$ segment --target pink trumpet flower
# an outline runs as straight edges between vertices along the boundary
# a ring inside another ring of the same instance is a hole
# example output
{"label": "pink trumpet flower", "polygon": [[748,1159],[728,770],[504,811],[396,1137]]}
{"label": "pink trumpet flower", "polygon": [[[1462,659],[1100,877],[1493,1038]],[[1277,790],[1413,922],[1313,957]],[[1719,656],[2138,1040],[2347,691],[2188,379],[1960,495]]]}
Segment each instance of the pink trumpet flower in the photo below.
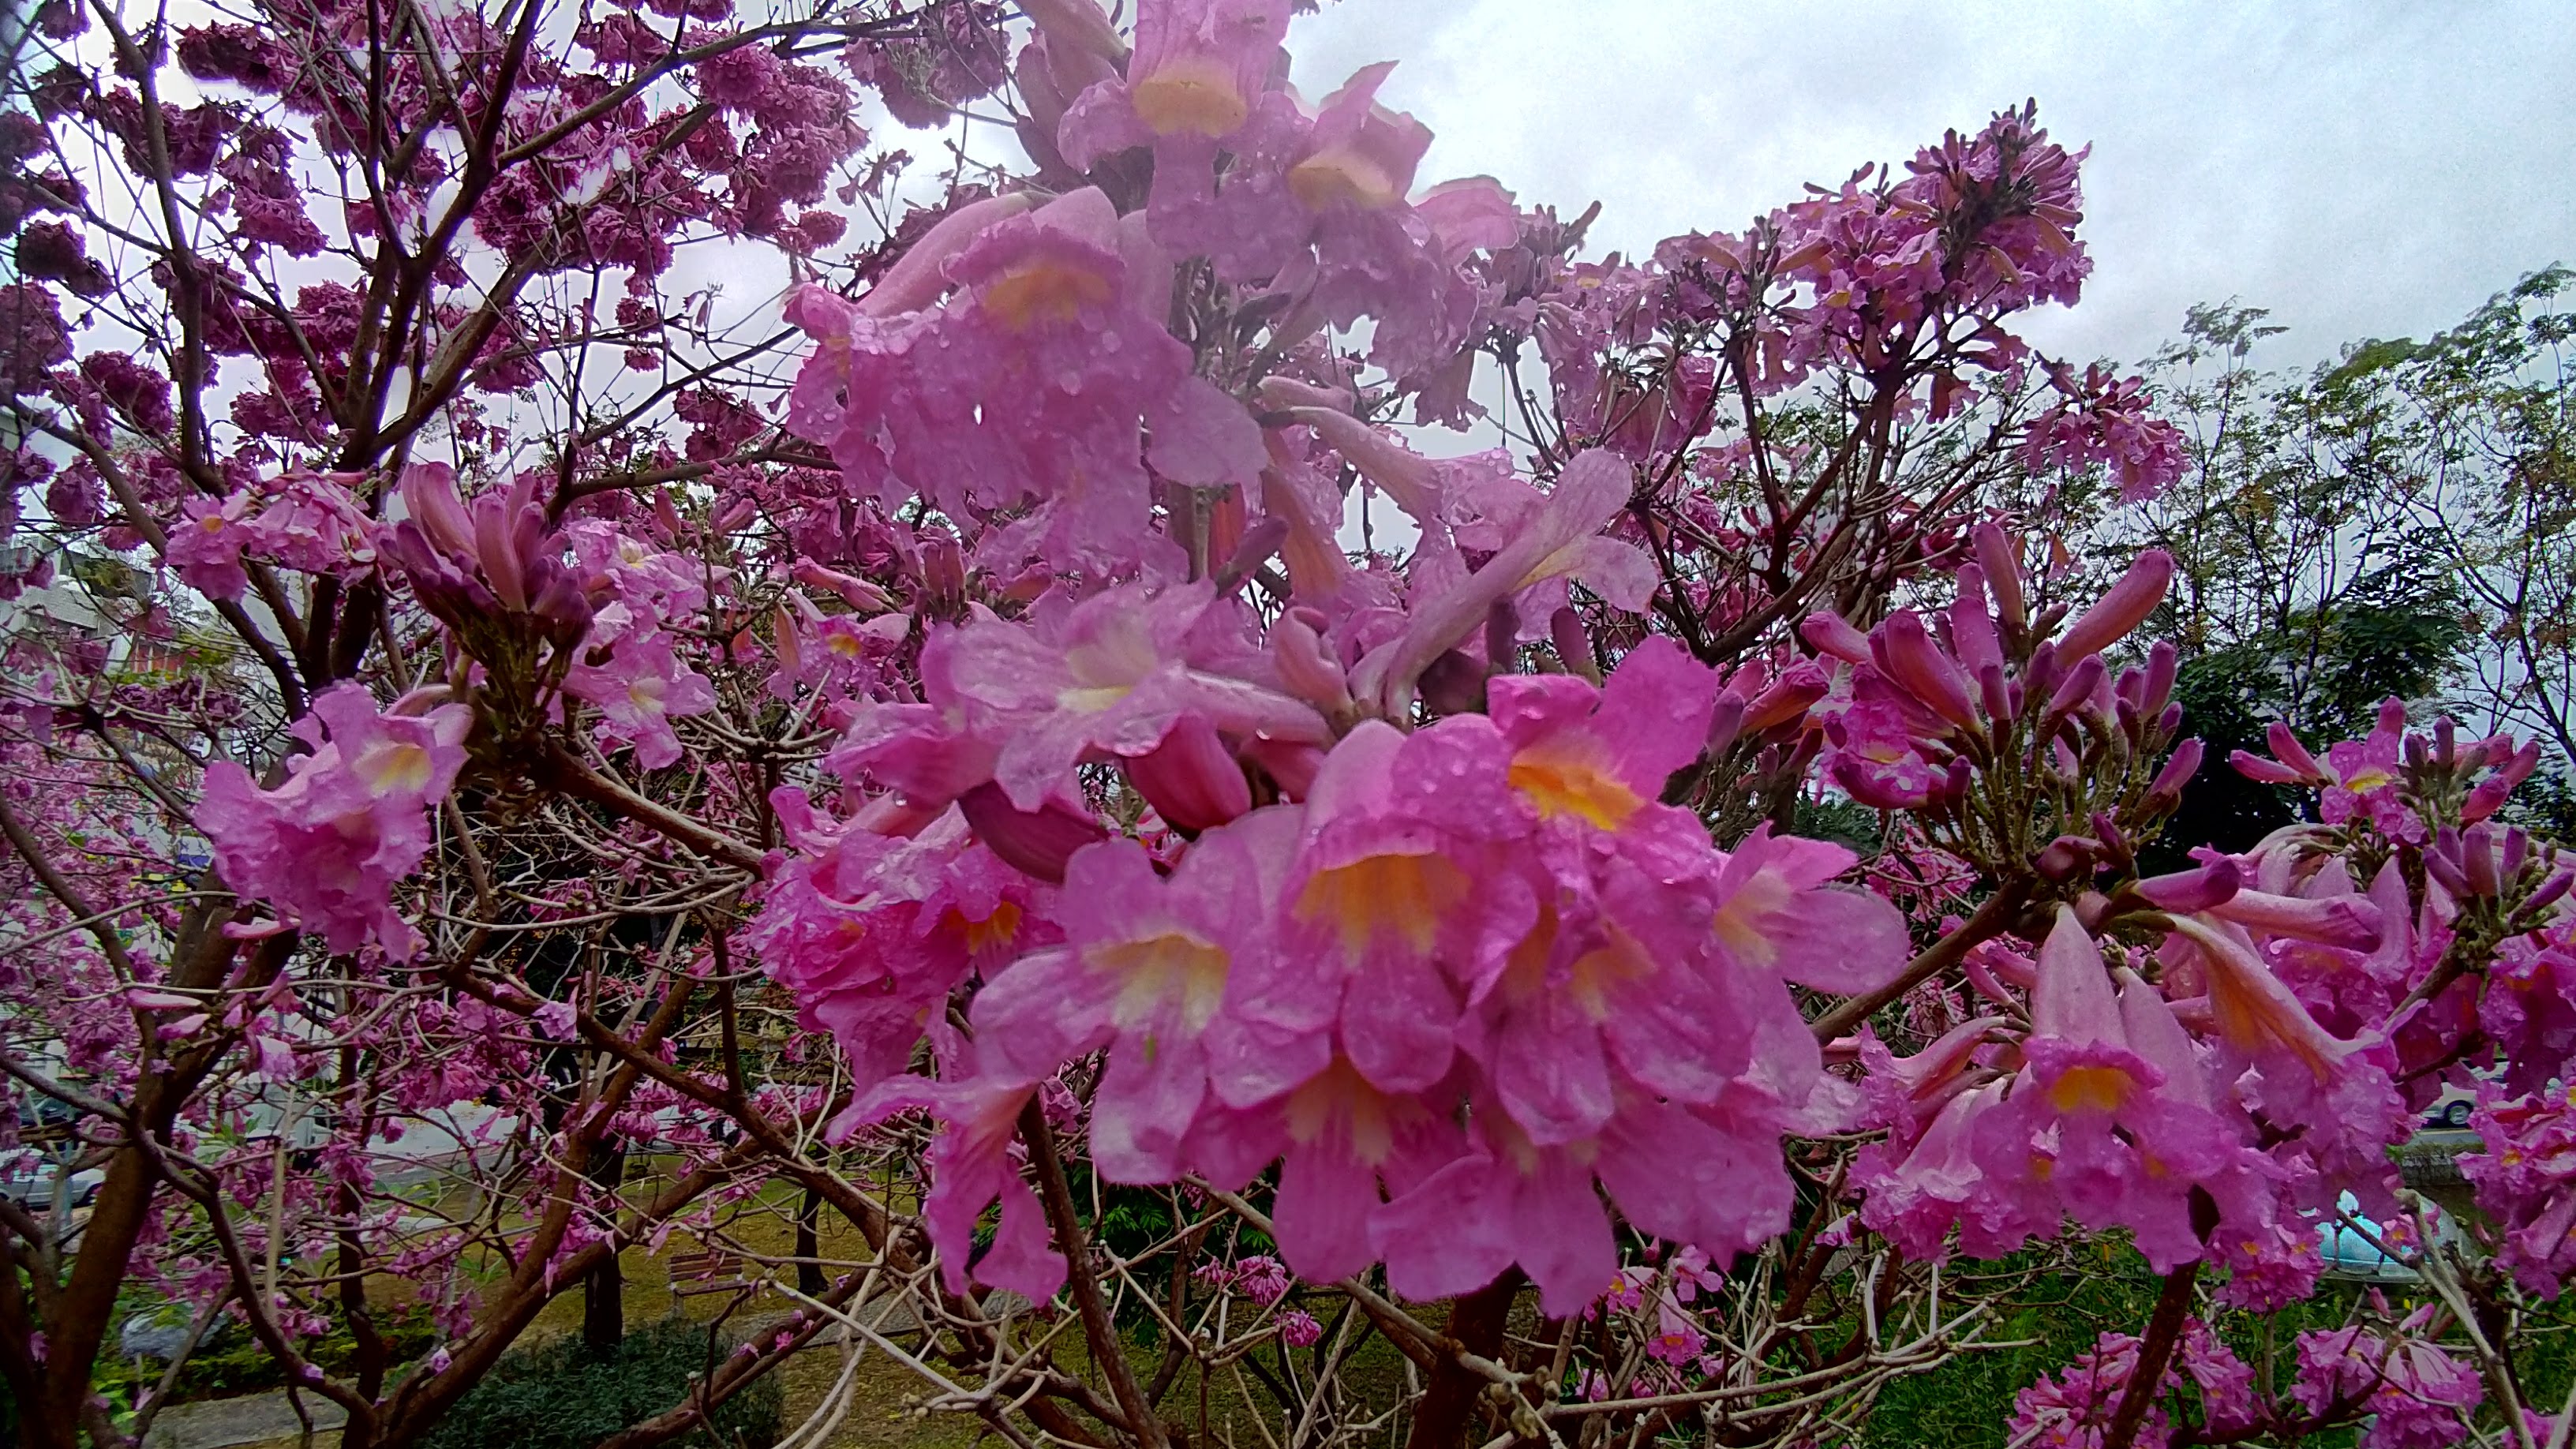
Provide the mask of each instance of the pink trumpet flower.
{"label": "pink trumpet flower", "polygon": [[2160,605],[2176,571],[2172,556],[2159,548],[2142,551],[2108,593],[2057,638],[2057,654],[2060,661],[2075,661],[2092,656],[2129,635]]}
{"label": "pink trumpet flower", "polygon": [[390,899],[394,886],[420,864],[431,844],[426,813],[448,795],[466,760],[464,745],[473,717],[465,705],[443,704],[416,718],[379,712],[361,685],[343,684],[321,694],[293,731],[312,753],[288,759],[286,778],[274,789],[261,789],[241,764],[222,760],[209,764],[196,822],[213,844],[216,866],[232,889],[247,898],[268,900],[283,915],[320,936],[331,952],[348,953],[373,940],[395,960],[409,959],[421,940]]}

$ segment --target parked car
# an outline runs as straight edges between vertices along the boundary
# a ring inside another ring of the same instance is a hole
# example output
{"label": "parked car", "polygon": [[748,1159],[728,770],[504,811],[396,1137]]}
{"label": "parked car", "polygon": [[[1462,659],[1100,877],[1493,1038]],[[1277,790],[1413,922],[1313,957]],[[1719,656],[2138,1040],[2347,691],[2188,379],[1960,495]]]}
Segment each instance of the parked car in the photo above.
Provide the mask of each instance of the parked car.
{"label": "parked car", "polygon": [[2468,1113],[2478,1110],[2478,1096],[2462,1088],[2442,1088],[2442,1093],[2424,1113],[2424,1127],[2444,1127],[2452,1132],[2468,1132]]}
{"label": "parked car", "polygon": [[[29,1154],[0,1168],[0,1194],[21,1207],[38,1210],[49,1210],[54,1202],[56,1184],[62,1164],[57,1161]],[[71,1207],[88,1207],[104,1181],[104,1171],[97,1169],[82,1169],[71,1173],[68,1184]]]}
{"label": "parked car", "polygon": [[66,1131],[78,1120],[79,1112],[68,1103],[49,1096],[38,1096],[19,1105],[16,1115],[21,1137],[39,1139],[57,1136]]}
{"label": "parked car", "polygon": [[[19,1103],[15,1114],[20,1148],[13,1152],[0,1152],[0,1197],[25,1207],[41,1210],[50,1208],[63,1163],[78,1149],[73,1132],[81,1114],[69,1104],[52,1097],[39,1096]],[[86,1207],[105,1179],[99,1169],[84,1169],[73,1173],[68,1184],[73,1207]]]}
{"label": "parked car", "polygon": [[[2387,1241],[2387,1228],[2360,1214],[2358,1200],[2348,1192],[2339,1199],[2340,1216],[2322,1218],[2318,1226],[2319,1248],[2327,1278],[2380,1283],[2411,1283],[2421,1280],[2416,1268],[2383,1252],[2379,1244]],[[2429,1202],[2424,1205],[2429,1230],[2437,1241],[2455,1241],[2458,1231],[2448,1214]]]}
{"label": "parked car", "polygon": [[2475,1096],[2473,1092],[2457,1086],[2446,1086],[2439,1097],[2428,1109],[2424,1118],[2424,1125],[2429,1128],[2453,1130],[2468,1129],[2475,1106]]}

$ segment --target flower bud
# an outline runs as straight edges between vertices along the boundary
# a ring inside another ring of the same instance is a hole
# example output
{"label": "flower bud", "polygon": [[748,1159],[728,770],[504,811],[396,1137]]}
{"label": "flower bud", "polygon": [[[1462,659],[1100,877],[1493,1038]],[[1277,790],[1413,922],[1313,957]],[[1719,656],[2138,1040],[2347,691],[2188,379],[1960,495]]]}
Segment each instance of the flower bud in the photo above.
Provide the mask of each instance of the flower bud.
{"label": "flower bud", "polygon": [[1062,884],[1070,857],[1085,846],[1107,838],[1108,832],[1094,819],[1077,813],[1055,800],[1047,800],[1038,811],[1023,811],[1013,806],[999,784],[987,780],[960,795],[957,802],[974,836],[1001,860],[1028,875],[1051,884]]}
{"label": "flower bud", "polygon": [[2171,555],[2157,548],[2142,552],[2117,583],[2058,639],[2060,657],[2090,657],[2130,634],[2161,603],[2176,570]]}
{"label": "flower bud", "polygon": [[1128,778],[1168,824],[1189,832],[1203,831],[1228,822],[1251,809],[1250,789],[1239,765],[1212,724],[1195,710],[1182,714],[1153,749],[1123,761]]}
{"label": "flower bud", "polygon": [[568,572],[558,567],[546,570],[536,596],[531,602],[530,612],[543,623],[546,638],[558,650],[567,650],[579,643],[587,633],[594,615],[588,600]]}
{"label": "flower bud", "polygon": [[2563,868],[2555,871],[2536,888],[2516,912],[2517,921],[2534,919],[2567,895],[2572,885],[2576,885],[2576,871]]}
{"label": "flower bud", "polygon": [[2148,796],[2149,801],[2167,803],[2178,802],[2189,782],[2198,772],[2203,759],[2204,747],[2200,739],[2192,738],[2178,744],[2150,785]]}
{"label": "flower bud", "polygon": [[2066,676],[2051,698],[2047,711],[2048,718],[2058,719],[2070,714],[2091,699],[2106,677],[2106,669],[2098,655],[2084,656]]}
{"label": "flower bud", "polygon": [[1972,530],[1973,546],[1983,569],[1984,582],[1994,601],[1996,613],[2007,627],[2018,629],[2027,621],[2018,551],[2003,530],[1993,523],[1981,523]]}
{"label": "flower bud", "polygon": [[1958,570],[1956,596],[1947,613],[1952,646],[1963,668],[1974,675],[1989,665],[2001,667],[2005,661],[1994,620],[1986,605],[1983,570],[1971,563]]}
{"label": "flower bud", "polygon": [[1725,752],[1742,733],[1747,715],[1747,702],[1738,694],[1722,691],[1715,698],[1709,731],[1703,752],[1712,758]]}
{"label": "flower bud", "polygon": [[[2462,819],[2469,822],[2482,821],[2492,816],[2536,767],[2540,752],[2539,742],[2535,739],[2509,755],[2495,772],[2471,789],[2462,805]],[[2502,738],[2509,749],[2510,736]]]}
{"label": "flower bud", "polygon": [[2242,749],[2230,752],[2229,764],[2239,774],[2255,782],[2279,785],[2294,785],[2310,783],[2300,772]]}
{"label": "flower bud", "polygon": [[1820,610],[1809,615],[1802,623],[1800,633],[1807,643],[1821,653],[1855,664],[1872,663],[1870,639],[1837,614]]}
{"label": "flower bud", "polygon": [[1822,669],[1811,662],[1803,661],[1783,672],[1780,678],[1751,699],[1745,706],[1744,729],[1758,734],[1804,716],[1809,708],[1829,691],[1830,685]]}
{"label": "flower bud", "polygon": [[460,559],[475,553],[474,526],[459,498],[452,469],[442,463],[406,467],[398,488],[410,520],[420,529],[425,540],[438,550]]}
{"label": "flower bud", "polygon": [[528,604],[527,581],[510,523],[501,508],[487,506],[476,510],[474,517],[475,553],[481,565],[483,575],[503,607],[514,613],[526,612]]}
{"label": "flower bud", "polygon": [[2494,832],[2491,826],[2481,823],[2469,827],[2462,836],[2462,862],[2464,875],[2471,894],[2482,897],[2492,897],[2499,894],[2499,882],[2495,852]]}
{"label": "flower bud", "polygon": [[1942,651],[1929,636],[1920,617],[1909,610],[1891,615],[1870,639],[1879,670],[1946,721],[1963,730],[1976,730],[1979,722],[1958,664]]}
{"label": "flower bud", "polygon": [[1988,719],[1999,721],[2012,719],[2016,713],[2009,683],[2001,666],[1990,663],[1981,668],[1978,675],[1979,695]]}
{"label": "flower bud", "polygon": [[1315,625],[1322,615],[1301,607],[1284,613],[1271,629],[1271,643],[1281,683],[1287,692],[1329,716],[1350,708],[1352,701],[1343,667],[1326,648]]}
{"label": "flower bud", "polygon": [[2116,677],[2113,692],[2115,700],[2130,707],[2133,714],[2139,711],[2142,705],[2146,688],[2146,676],[2142,669],[2133,666],[2122,669]]}
{"label": "flower bud", "polygon": [[1579,618],[1571,607],[1560,607],[1550,617],[1551,642],[1559,659],[1569,672],[1579,675],[1597,686],[1602,681],[1597,659]]}
{"label": "flower bud", "polygon": [[2433,846],[2423,852],[2422,861],[2427,876],[2456,899],[2465,899],[2473,895],[2459,853],[2459,843],[2455,832],[2446,825],[2437,835]]}
{"label": "flower bud", "polygon": [[2242,888],[2242,870],[2233,858],[2221,857],[2196,869],[2143,879],[2136,883],[2137,894],[2159,909],[2180,914],[2207,912],[2232,900]]}
{"label": "flower bud", "polygon": [[2159,640],[2150,649],[2146,673],[2146,681],[2142,701],[2142,711],[2149,714],[2160,714],[2170,702],[2178,673],[2178,651],[2170,641]]}

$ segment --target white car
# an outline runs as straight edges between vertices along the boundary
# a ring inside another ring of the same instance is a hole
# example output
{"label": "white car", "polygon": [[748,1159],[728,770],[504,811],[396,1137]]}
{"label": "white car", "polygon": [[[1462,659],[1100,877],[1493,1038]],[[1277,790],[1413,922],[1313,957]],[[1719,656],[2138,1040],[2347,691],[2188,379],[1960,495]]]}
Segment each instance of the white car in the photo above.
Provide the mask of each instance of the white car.
{"label": "white car", "polygon": [[2424,1115],[2423,1124],[2425,1128],[2464,1131],[2469,1127],[2476,1103],[2475,1093],[2458,1086],[2446,1086]]}
{"label": "white car", "polygon": [[[0,1195],[25,1208],[38,1211],[49,1211],[55,1202],[56,1182],[61,1169],[57,1162],[45,1159],[23,1157],[0,1170]],[[90,1206],[105,1179],[101,1169],[82,1169],[72,1173],[67,1184],[70,1206],[78,1208]]]}

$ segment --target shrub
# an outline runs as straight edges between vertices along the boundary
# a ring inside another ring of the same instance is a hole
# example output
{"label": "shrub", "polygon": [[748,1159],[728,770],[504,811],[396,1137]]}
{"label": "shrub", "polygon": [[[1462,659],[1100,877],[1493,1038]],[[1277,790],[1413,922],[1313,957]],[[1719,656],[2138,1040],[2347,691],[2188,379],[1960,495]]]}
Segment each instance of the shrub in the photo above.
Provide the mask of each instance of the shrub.
{"label": "shrub", "polygon": [[[693,1378],[733,1349],[733,1343],[708,1326],[675,1316],[631,1330],[617,1349],[601,1355],[575,1335],[507,1355],[424,1441],[425,1449],[479,1449],[496,1444],[518,1449],[589,1449],[607,1437],[677,1404]],[[672,1442],[687,1449],[765,1449],[776,1442],[781,1428],[782,1390],[777,1378],[765,1376],[715,1410],[712,1424]]]}

